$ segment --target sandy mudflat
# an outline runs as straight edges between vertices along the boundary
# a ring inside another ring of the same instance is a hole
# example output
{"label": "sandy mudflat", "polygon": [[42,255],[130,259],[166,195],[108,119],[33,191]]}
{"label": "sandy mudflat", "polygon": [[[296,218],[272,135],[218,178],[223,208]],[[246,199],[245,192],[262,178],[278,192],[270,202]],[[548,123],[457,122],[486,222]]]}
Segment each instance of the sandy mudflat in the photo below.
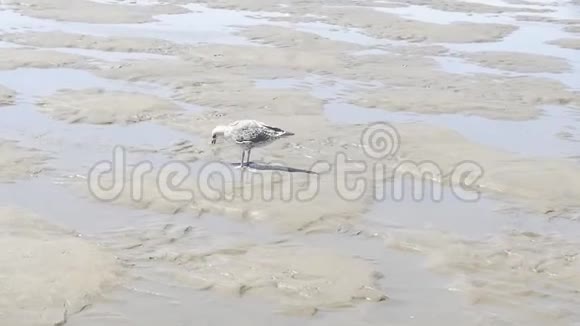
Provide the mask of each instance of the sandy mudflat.
{"label": "sandy mudflat", "polygon": [[370,35],[375,37],[396,40],[403,40],[413,42],[438,42],[453,43],[476,42],[490,42],[501,39],[516,30],[517,26],[497,24],[481,24],[471,23],[437,24],[405,19],[393,14],[379,12],[369,9],[337,8],[330,10],[328,23],[352,27],[360,28]]}
{"label": "sandy mudflat", "polygon": [[28,48],[0,48],[0,69],[6,70],[27,67],[41,68],[62,67],[74,67],[87,66],[85,59],[81,56],[53,51],[43,50],[39,50]]}
{"label": "sandy mudflat", "polygon": [[56,325],[60,323],[66,323],[68,316],[88,307],[104,291],[113,286],[118,279],[120,270],[115,258],[93,244],[82,239],[70,232],[48,225],[37,217],[19,209],[7,207],[0,207],[0,216],[1,236],[0,243],[3,248],[0,258],[1,267],[0,274],[0,322],[5,325]]}
{"label": "sandy mudflat", "polygon": [[139,23],[153,21],[153,16],[163,14],[173,14],[187,12],[184,8],[176,6],[170,5],[140,6],[125,6],[81,0],[82,1],[50,0],[32,0],[25,2],[8,1],[14,10],[28,16],[56,20],[95,23],[109,23],[113,24],[128,23]]}
{"label": "sandy mudflat", "polygon": [[[10,105],[0,109],[0,204],[0,243],[0,324],[140,326],[198,324],[353,326],[450,324],[455,325],[569,325],[579,321],[577,293],[580,289],[578,257],[580,170],[577,147],[580,100],[574,18],[569,4],[514,0],[487,2],[409,0],[394,2],[226,0],[199,2],[25,0],[0,7],[0,105]],[[251,169],[239,169],[240,149],[224,142],[210,145],[211,129],[217,125],[248,118],[258,119],[296,133],[262,149],[253,149]],[[408,193],[421,190],[413,181],[435,189],[442,184],[443,200],[395,198],[397,187]],[[390,122],[391,139],[361,143],[374,121]],[[366,149],[396,144],[391,156],[372,157]],[[111,176],[105,161],[126,159],[124,171]],[[474,204],[458,195],[456,189],[481,196]],[[38,217],[11,207],[28,207]],[[114,156],[113,148],[125,150],[122,158]]]}
{"label": "sandy mudflat", "polygon": [[152,120],[177,111],[179,108],[171,102],[166,100],[160,99],[150,95],[133,93],[111,92],[99,89],[87,89],[89,90],[72,91],[61,91],[50,97],[41,100],[39,104],[41,111],[47,113],[55,118],[72,123],[113,124],[126,124]]}

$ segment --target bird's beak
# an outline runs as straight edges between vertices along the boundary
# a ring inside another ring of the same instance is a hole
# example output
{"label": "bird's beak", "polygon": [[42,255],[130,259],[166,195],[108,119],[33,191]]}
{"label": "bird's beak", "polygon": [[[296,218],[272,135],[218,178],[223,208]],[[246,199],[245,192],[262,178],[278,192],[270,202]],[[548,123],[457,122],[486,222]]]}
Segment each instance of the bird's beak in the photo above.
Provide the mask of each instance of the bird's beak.
{"label": "bird's beak", "polygon": [[212,144],[216,144],[216,138],[212,138],[211,143]]}

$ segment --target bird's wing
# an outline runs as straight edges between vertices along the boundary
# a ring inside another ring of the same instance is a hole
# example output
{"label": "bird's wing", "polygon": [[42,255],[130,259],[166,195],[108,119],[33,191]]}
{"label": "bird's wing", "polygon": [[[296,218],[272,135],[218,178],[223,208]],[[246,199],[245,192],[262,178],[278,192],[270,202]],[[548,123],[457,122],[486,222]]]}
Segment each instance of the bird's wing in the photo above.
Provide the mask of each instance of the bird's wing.
{"label": "bird's wing", "polygon": [[273,136],[273,132],[269,129],[253,123],[246,123],[242,124],[239,124],[233,129],[231,134],[234,141],[238,143],[257,143],[269,140]]}
{"label": "bird's wing", "polygon": [[258,122],[258,124],[262,127],[267,129],[274,133],[274,134],[279,135],[286,133],[286,131],[280,128],[268,125],[262,122]]}

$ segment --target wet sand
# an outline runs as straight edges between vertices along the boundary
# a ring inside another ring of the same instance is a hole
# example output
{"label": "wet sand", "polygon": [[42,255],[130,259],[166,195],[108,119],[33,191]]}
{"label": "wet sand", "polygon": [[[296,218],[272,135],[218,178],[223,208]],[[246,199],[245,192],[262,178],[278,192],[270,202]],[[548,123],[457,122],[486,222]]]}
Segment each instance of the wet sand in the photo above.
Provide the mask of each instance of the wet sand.
{"label": "wet sand", "polygon": [[[29,0],[0,3],[0,221],[5,249],[0,256],[0,325],[120,325],[199,324],[296,325],[427,325],[436,318],[440,323],[471,325],[569,325],[580,322],[577,293],[580,289],[578,254],[580,179],[579,151],[580,65],[576,29],[580,3],[532,1],[409,1],[397,2],[304,1],[294,4],[259,0],[198,2],[54,1]],[[223,142],[211,147],[209,137],[213,126],[244,117],[258,119],[289,130],[297,135],[253,152],[251,169],[234,168],[240,157],[240,150]],[[371,155],[360,139],[372,122],[390,122],[399,141],[388,157]],[[105,173],[117,149],[124,148],[121,177]],[[426,186],[427,197],[413,197],[421,184]],[[342,154],[353,164],[339,163]]]}

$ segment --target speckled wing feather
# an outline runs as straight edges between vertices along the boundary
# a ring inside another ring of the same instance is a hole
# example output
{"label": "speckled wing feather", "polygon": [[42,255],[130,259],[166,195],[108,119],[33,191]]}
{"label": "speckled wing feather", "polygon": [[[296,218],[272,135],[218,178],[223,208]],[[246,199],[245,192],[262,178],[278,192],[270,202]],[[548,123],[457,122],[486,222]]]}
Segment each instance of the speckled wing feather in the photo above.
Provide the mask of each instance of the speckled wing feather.
{"label": "speckled wing feather", "polygon": [[267,130],[256,123],[250,122],[240,122],[232,129],[232,137],[235,142],[240,143],[258,143],[266,141],[272,136],[267,132]]}

